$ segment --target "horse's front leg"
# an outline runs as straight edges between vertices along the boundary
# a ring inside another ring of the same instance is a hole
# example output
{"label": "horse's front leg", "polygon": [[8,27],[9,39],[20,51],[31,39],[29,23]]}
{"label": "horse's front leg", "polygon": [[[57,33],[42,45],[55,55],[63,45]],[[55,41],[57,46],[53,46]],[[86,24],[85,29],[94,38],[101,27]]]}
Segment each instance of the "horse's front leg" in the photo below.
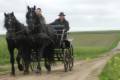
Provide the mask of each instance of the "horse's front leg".
{"label": "horse's front leg", "polygon": [[42,59],[43,53],[45,47],[44,46],[38,50],[37,51],[37,58],[38,64],[37,69],[37,73],[41,73],[41,63],[40,63]]}
{"label": "horse's front leg", "polygon": [[41,63],[40,65],[41,60],[41,56],[40,55],[41,51],[39,50],[35,50],[37,51],[36,56],[37,54],[36,58],[37,56],[37,63],[38,61],[37,69],[36,73],[41,73]]}
{"label": "horse's front leg", "polygon": [[11,68],[11,75],[15,75],[15,70],[14,61],[15,63],[14,54],[14,47],[13,49],[9,48],[8,49],[10,54],[10,58]]}
{"label": "horse's front leg", "polygon": [[30,59],[31,51],[30,53],[29,49],[22,48],[21,50],[23,52],[21,53],[22,55],[23,62],[22,60],[24,67],[24,74],[28,74],[29,72],[29,68],[30,62],[31,60]]}

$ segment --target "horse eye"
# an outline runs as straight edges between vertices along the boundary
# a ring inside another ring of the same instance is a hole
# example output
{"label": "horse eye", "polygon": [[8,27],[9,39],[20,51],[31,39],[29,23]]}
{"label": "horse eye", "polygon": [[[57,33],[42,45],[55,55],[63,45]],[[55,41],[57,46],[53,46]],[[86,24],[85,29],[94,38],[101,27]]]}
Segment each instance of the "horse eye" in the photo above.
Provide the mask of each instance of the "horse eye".
{"label": "horse eye", "polygon": [[6,17],[9,19],[10,17],[11,16]]}
{"label": "horse eye", "polygon": [[14,17],[11,18],[14,19]]}

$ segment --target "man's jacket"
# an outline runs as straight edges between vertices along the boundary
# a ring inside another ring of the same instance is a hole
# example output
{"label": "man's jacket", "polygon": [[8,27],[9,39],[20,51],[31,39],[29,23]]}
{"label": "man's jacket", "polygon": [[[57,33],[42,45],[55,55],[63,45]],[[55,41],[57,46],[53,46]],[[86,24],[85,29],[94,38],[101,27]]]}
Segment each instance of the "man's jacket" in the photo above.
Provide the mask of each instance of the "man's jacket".
{"label": "man's jacket", "polygon": [[55,21],[50,24],[51,25],[64,25],[66,33],[69,29],[69,25],[68,21],[64,19],[65,20],[61,22],[60,19],[56,19]]}

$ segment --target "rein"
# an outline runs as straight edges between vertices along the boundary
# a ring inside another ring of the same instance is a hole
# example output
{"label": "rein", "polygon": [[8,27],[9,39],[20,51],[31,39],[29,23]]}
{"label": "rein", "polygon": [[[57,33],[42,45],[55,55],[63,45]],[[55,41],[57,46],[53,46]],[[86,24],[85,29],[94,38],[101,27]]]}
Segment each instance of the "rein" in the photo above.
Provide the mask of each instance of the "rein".
{"label": "rein", "polygon": [[[17,34],[24,31],[25,29],[25,28],[19,31],[13,33]],[[7,29],[10,31],[15,31],[15,29]]]}
{"label": "rein", "polygon": [[[25,29],[25,28],[21,30],[16,32],[10,32],[12,33],[8,32],[7,31],[8,36],[12,36],[12,38],[10,37],[7,38],[11,39],[15,39],[14,40],[16,39],[16,35],[24,31]],[[15,29],[9,29],[7,30],[15,31]]]}
{"label": "rein", "polygon": [[15,34],[17,34],[24,31],[25,29],[26,28],[23,29],[19,31],[15,32]]}

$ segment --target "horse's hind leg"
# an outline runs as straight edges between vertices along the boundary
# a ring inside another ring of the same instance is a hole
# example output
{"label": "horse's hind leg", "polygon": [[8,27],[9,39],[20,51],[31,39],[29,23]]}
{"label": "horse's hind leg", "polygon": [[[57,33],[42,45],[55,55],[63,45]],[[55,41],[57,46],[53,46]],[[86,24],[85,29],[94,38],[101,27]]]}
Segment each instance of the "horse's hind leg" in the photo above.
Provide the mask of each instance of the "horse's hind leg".
{"label": "horse's hind leg", "polygon": [[18,69],[21,71],[25,70],[24,69],[23,66],[24,65],[20,63],[21,59],[21,54],[19,50],[18,49],[18,53],[16,59],[18,65]]}
{"label": "horse's hind leg", "polygon": [[50,63],[46,57],[45,60],[45,64],[44,64],[49,74],[51,71],[51,67]]}
{"label": "horse's hind leg", "polygon": [[24,75],[25,74],[29,74],[29,62],[25,62],[24,66],[25,65]]}
{"label": "horse's hind leg", "polygon": [[38,62],[37,69],[36,73],[40,73],[41,75],[41,67],[40,62]]}

